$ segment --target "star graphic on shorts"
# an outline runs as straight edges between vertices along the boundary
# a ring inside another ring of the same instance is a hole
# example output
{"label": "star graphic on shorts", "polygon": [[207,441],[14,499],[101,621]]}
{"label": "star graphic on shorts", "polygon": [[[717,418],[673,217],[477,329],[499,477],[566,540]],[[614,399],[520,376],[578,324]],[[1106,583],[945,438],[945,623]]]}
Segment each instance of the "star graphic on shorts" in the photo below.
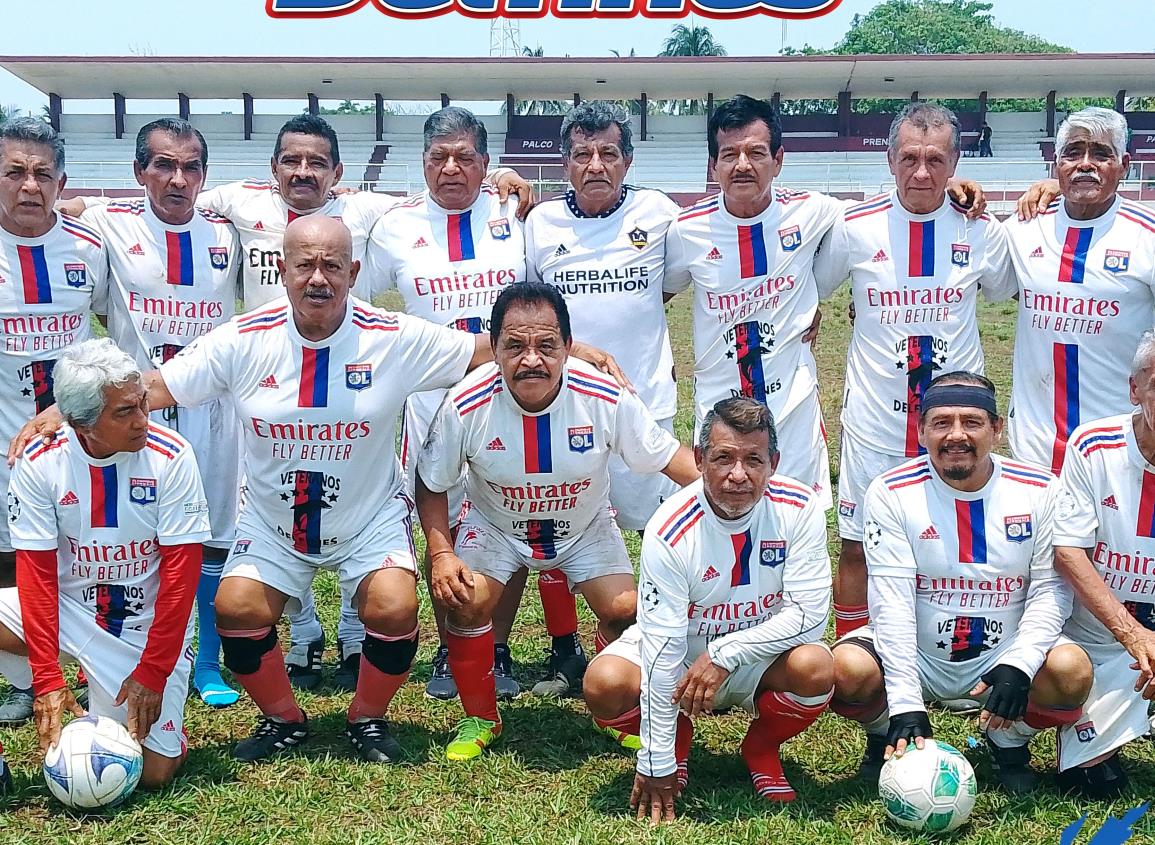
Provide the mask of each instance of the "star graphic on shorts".
{"label": "star graphic on shorts", "polygon": [[291,497],[290,493],[284,492],[280,494],[280,497],[282,501],[289,501]]}
{"label": "star graphic on shorts", "polygon": [[947,643],[943,641],[939,640],[936,645],[940,649],[941,649],[945,650],[947,647]]}
{"label": "star graphic on shorts", "polygon": [[729,359],[733,359],[735,354],[733,350],[728,350],[726,353],[726,357]]}
{"label": "star graphic on shorts", "polygon": [[22,391],[22,395],[26,397],[28,397],[32,395],[32,393],[31,389],[26,387]]}
{"label": "star graphic on shorts", "polygon": [[904,369],[904,363],[900,361],[896,363],[896,368],[900,370]]}
{"label": "star graphic on shorts", "polygon": [[1000,641],[1000,637],[996,636],[991,638],[990,643],[992,647],[997,645]]}
{"label": "star graphic on shorts", "polygon": [[329,494],[328,499],[330,502],[334,502],[338,500],[338,495],[334,493],[330,493],[332,494]]}

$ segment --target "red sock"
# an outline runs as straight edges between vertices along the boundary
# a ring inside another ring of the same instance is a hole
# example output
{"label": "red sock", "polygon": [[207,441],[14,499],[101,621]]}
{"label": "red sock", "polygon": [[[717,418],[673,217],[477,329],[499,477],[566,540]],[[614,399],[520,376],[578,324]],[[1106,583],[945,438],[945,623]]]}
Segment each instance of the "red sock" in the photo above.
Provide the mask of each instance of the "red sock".
{"label": "red sock", "polygon": [[840,638],[851,632],[868,624],[870,620],[868,605],[849,605],[834,603],[836,637]]}
{"label": "red sock", "polygon": [[78,668],[77,675],[77,686],[88,686],[88,680],[87,676],[82,667]]}
{"label": "red sock", "polygon": [[[353,722],[363,718],[371,718],[378,719],[383,717],[396,693],[409,677],[409,669],[398,675],[385,673],[370,662],[362,652],[356,691],[348,710],[348,721]],[[366,628],[365,635],[386,642],[414,641],[418,638],[419,627],[415,627],[411,632],[402,636],[393,637],[384,635]]]}
{"label": "red sock", "polygon": [[1071,708],[1054,708],[1037,706],[1029,700],[1024,720],[1029,727],[1041,730],[1049,728],[1075,724],[1082,717],[1083,711],[1081,707]]}
{"label": "red sock", "polygon": [[599,654],[609,645],[609,641],[605,636],[599,626],[595,633],[595,638],[594,642],[595,654]]}
{"label": "red sock", "polygon": [[796,794],[783,773],[778,750],[783,742],[799,734],[812,724],[827,707],[829,696],[816,705],[802,705],[789,693],[766,691],[757,700],[758,718],[752,722],[741,747],[741,753],[749,768],[756,792],[766,800],[786,802],[795,800]]}
{"label": "red sock", "polygon": [[576,634],[578,627],[576,601],[570,590],[568,580],[564,573],[558,569],[540,572],[538,580],[538,588],[548,633],[553,637],[562,637]]}
{"label": "red sock", "polygon": [[[250,674],[243,674],[234,672],[234,676],[263,714],[288,722],[304,721],[305,715],[298,705],[285,668],[283,651],[279,648],[273,648],[262,655],[257,671]],[[248,631],[232,631],[218,630],[222,637],[261,639],[268,635],[270,628]]]}
{"label": "red sock", "polygon": [[677,764],[677,781],[680,789],[684,790],[688,784],[689,777],[688,766],[688,758],[692,742],[694,729],[692,720],[684,713],[679,712],[677,723],[675,741],[675,757]]}
{"label": "red sock", "polygon": [[599,727],[610,728],[627,734],[636,735],[640,734],[641,712],[640,705],[614,718],[605,721],[594,716],[594,721]]}
{"label": "red sock", "polygon": [[494,638],[491,624],[487,624],[484,628],[467,631],[460,631],[451,627],[447,630],[448,663],[457,686],[463,708],[467,716],[475,716],[491,721],[500,722],[497,706],[495,682],[493,671],[494,649]]}

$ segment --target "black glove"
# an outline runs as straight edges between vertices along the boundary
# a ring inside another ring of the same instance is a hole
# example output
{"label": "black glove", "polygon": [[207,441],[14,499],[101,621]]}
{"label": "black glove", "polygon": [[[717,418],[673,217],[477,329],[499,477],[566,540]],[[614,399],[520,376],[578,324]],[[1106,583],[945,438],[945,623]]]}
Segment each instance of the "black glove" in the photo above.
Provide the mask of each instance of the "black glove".
{"label": "black glove", "polygon": [[890,719],[886,741],[888,746],[897,747],[898,740],[905,739],[910,746],[916,737],[931,738],[933,734],[928,715],[925,711],[913,711],[893,716]]}
{"label": "black glove", "polygon": [[984,708],[988,713],[1010,721],[1020,721],[1026,714],[1031,679],[1020,669],[1004,664],[998,664],[980,678],[990,689],[990,693]]}

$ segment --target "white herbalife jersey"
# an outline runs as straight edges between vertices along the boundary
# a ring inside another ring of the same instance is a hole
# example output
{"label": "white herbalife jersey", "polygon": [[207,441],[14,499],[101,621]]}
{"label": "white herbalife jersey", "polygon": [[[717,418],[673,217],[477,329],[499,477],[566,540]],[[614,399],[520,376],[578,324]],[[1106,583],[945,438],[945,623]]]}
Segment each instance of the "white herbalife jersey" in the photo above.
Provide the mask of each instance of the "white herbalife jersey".
{"label": "white herbalife jersey", "polygon": [[[437,205],[427,192],[397,204],[379,220],[371,232],[364,273],[373,281],[373,295],[395,287],[401,294],[408,314],[470,334],[489,333],[492,306],[503,287],[526,279],[524,230],[516,215],[516,197],[500,204],[497,190],[484,184],[476,201],[464,211],[450,212]],[[419,450],[446,391],[438,390],[413,395],[407,403],[402,458],[404,463]]]}
{"label": "white herbalife jersey", "polygon": [[473,508],[534,560],[549,560],[563,555],[579,539],[596,515],[609,508],[609,455],[618,454],[635,473],[654,473],[666,468],[680,446],[673,436],[658,426],[637,395],[623,390],[589,364],[571,357],[565,365],[559,395],[544,411],[525,413],[510,393],[496,365],[483,366],[449,392],[436,417],[417,465],[423,481],[432,492],[445,492],[458,483],[467,468],[466,496]]}
{"label": "white herbalife jersey", "polygon": [[678,212],[678,206],[662,192],[625,185],[619,204],[594,218],[581,213],[572,192],[537,205],[526,221],[526,256],[530,276],[559,288],[568,302],[574,338],[612,353],[656,420],[663,420],[675,416],[677,399],[672,354],[663,302],[664,252],[667,233]]}
{"label": "white herbalife jersey", "polygon": [[[772,476],[759,503],[741,519],[723,521],[711,510],[700,480],[674,494],[661,505],[647,526],[642,545],[638,621],[642,636],[642,750],[639,755],[639,770],[659,775],[673,770],[676,708],[671,695],[676,678],[670,675],[708,651],[714,663],[730,670],[756,663],[769,663],[792,647],[821,640],[826,627],[831,581],[824,509],[814,492],[801,483],[782,476]],[[676,653],[676,660],[667,662],[665,652]]]}
{"label": "white herbalife jersey", "polygon": [[[219,186],[201,193],[196,204],[229,218],[236,228],[242,248],[243,296],[245,311],[259,307],[284,295],[284,290],[276,262],[282,255],[284,233],[288,224],[299,217],[315,213],[341,220],[349,229],[352,236],[354,260],[362,260],[370,231],[377,219],[397,201],[397,197],[371,192],[331,195],[320,208],[309,211],[294,210],[283,198],[274,182],[248,180]],[[369,293],[358,290],[358,294],[368,299]]]}
{"label": "white herbalife jersey", "polygon": [[190,406],[227,396],[245,430],[245,471],[249,482],[246,508],[289,547],[304,555],[331,554],[358,535],[402,485],[395,449],[396,420],[408,395],[414,391],[449,386],[461,380],[474,352],[474,339],[418,319],[377,310],[350,299],[343,323],[333,335],[321,342],[306,341],[297,332],[287,300],[236,318],[203,337],[160,369],[166,385],[179,405]]}
{"label": "white herbalife jersey", "polygon": [[[1146,461],[1136,442],[1132,415],[1121,415],[1090,422],[1076,429],[1069,442],[1061,477],[1061,490],[1056,507],[1055,544],[1087,549],[1092,562],[1106,584],[1141,625],[1155,631],[1155,467]],[[1064,632],[1078,643],[1090,649],[1097,660],[1105,653],[1121,648],[1112,634],[1078,601]]]}
{"label": "white herbalife jersey", "polygon": [[38,439],[30,444],[13,472],[9,516],[14,545],[23,550],[59,550],[59,595],[90,609],[96,625],[113,635],[144,645],[160,585],[159,547],[204,542],[210,538],[207,505],[192,447],[174,431],[150,424],[146,446],[137,452],[121,452],[101,461],[88,455],[67,426],[61,428],[51,446]]}
{"label": "white herbalife jersey", "polygon": [[1009,446],[1017,457],[1060,469],[1069,434],[1083,422],[1126,412],[1132,407],[1128,397],[1129,365],[1142,332],[1155,325],[1155,211],[1119,197],[1103,216],[1090,220],[1072,220],[1059,199],[1032,222],[1008,221],[1012,256],[1021,291],[1014,350]]}
{"label": "white herbalife jersey", "polygon": [[815,392],[817,386],[812,354],[800,339],[813,320],[819,298],[812,265],[819,242],[842,215],[843,203],[821,194],[775,188],[772,203],[755,218],[736,218],[727,211],[720,193],[682,211],[667,240],[666,293],[679,293],[694,283],[694,339],[696,420],[700,422],[717,401],[736,396],[752,397],[766,404],[778,421]]}
{"label": "white herbalife jersey", "polygon": [[985,214],[977,221],[967,221],[966,210],[945,199],[938,211],[918,216],[905,210],[893,192],[846,208],[844,219],[835,225],[814,263],[821,298],[827,298],[849,274],[856,317],[846,360],[845,400],[841,418],[844,430],[878,453],[911,457],[923,453],[918,441],[919,400],[923,392],[937,373],[959,370],[983,373],[984,361],[976,314],[978,288],[990,302],[1008,299],[1017,292],[1004,228]]}
{"label": "white herbalife jersey", "polygon": [[[917,669],[918,660],[942,665],[975,661],[1006,651],[997,661],[1017,667],[1032,678],[1052,645],[1069,610],[1069,596],[1053,566],[1052,530],[1056,480],[1044,469],[992,455],[994,473],[981,490],[970,494],[953,488],[939,477],[927,456],[917,457],[878,477],[869,488],[865,503],[865,551],[872,594],[879,580],[896,579],[909,589],[913,621],[902,607],[891,608],[911,630],[898,631],[876,617],[875,634],[885,663],[887,694],[892,714],[924,709]],[[911,659],[886,660],[899,649]]]}

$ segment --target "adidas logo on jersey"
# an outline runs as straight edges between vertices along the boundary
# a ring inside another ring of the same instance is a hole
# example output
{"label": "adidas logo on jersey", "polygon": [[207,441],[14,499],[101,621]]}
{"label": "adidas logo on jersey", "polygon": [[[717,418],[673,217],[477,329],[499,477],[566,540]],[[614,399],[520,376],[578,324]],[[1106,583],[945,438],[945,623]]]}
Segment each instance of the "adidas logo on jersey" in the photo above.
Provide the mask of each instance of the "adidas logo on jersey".
{"label": "adidas logo on jersey", "polygon": [[486,451],[506,451],[506,448],[500,438],[499,436],[490,442],[486,447]]}
{"label": "adidas logo on jersey", "polygon": [[1113,494],[1109,495],[1109,496],[1102,500],[1101,505],[1104,507],[1113,509],[1118,511],[1119,509],[1115,498]]}
{"label": "adidas logo on jersey", "polygon": [[173,720],[169,720],[162,726],[162,731],[171,732],[175,732],[175,726]]}
{"label": "adidas logo on jersey", "polygon": [[270,374],[258,383],[258,387],[260,388],[279,389],[279,385],[276,380],[274,374]]}
{"label": "adidas logo on jersey", "polygon": [[254,224],[253,229],[255,231],[264,231],[265,228],[262,221],[258,221]]}
{"label": "adidas logo on jersey", "polygon": [[723,256],[715,245],[707,255],[707,259],[715,261],[722,260]]}
{"label": "adidas logo on jersey", "polygon": [[941,538],[935,527],[932,524],[919,535],[919,540],[940,540]]}
{"label": "adidas logo on jersey", "polygon": [[873,257],[872,260],[873,263],[877,263],[889,261],[889,257],[883,249],[879,249]]}
{"label": "adidas logo on jersey", "polygon": [[63,506],[75,505],[79,504],[79,500],[77,496],[73,491],[70,490],[60,499],[59,504]]}
{"label": "adidas logo on jersey", "polygon": [[557,248],[554,253],[554,256],[557,257],[564,256],[569,254],[569,250],[563,244],[559,244]]}
{"label": "adidas logo on jersey", "polygon": [[1041,246],[1038,246],[1031,252],[1030,257],[1033,258],[1040,258],[1044,257],[1044,253]]}
{"label": "adidas logo on jersey", "polygon": [[701,580],[704,582],[712,580],[720,577],[720,573],[710,564],[705,572]]}
{"label": "adidas logo on jersey", "polygon": [[138,242],[127,250],[127,254],[134,256],[142,256],[145,254],[141,244]]}
{"label": "adidas logo on jersey", "polygon": [[419,237],[413,244],[412,248],[416,249],[417,248],[427,247],[428,245],[427,241],[423,237]]}
{"label": "adidas logo on jersey", "polygon": [[6,280],[4,276],[0,274],[0,285],[6,284]]}

